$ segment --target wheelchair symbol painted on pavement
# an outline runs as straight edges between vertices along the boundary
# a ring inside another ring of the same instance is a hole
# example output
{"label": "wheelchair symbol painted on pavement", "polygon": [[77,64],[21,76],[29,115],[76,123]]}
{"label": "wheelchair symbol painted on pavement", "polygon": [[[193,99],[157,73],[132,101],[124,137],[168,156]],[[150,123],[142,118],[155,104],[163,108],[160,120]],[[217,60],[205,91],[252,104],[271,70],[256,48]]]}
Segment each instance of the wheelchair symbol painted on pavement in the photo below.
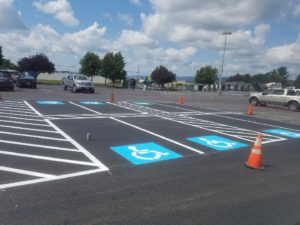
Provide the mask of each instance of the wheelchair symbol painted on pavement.
{"label": "wheelchair symbol painted on pavement", "polygon": [[137,146],[129,146],[128,149],[132,150],[132,151],[131,155],[136,158],[138,159],[145,160],[156,160],[162,157],[163,156],[169,155],[169,153],[167,152],[160,152],[155,150],[151,150],[145,149],[139,150],[135,147]]}
{"label": "wheelchair symbol painted on pavement", "polygon": [[212,135],[210,136],[205,136],[189,138],[186,139],[194,142],[219,151],[224,151],[239,148],[247,146],[246,144],[235,141],[218,136]]}
{"label": "wheelchair symbol painted on pavement", "polygon": [[134,164],[137,165],[145,164],[155,162],[166,160],[174,159],[177,158],[182,157],[181,155],[164,147],[157,144],[153,142],[149,142],[149,143],[136,144],[121,146],[111,147],[111,149]]}
{"label": "wheelchair symbol painted on pavement", "polygon": [[273,129],[269,130],[265,130],[263,131],[268,133],[280,135],[285,137],[294,138],[300,138],[300,133],[299,133],[292,131],[280,129]]}

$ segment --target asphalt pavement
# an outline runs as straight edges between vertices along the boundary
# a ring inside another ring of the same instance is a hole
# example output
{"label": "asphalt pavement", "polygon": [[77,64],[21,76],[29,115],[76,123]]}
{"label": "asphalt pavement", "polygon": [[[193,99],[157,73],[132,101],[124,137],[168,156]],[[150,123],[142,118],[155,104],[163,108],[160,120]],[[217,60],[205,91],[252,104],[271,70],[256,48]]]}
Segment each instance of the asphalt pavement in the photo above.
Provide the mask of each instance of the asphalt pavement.
{"label": "asphalt pavement", "polygon": [[[243,96],[229,97],[239,99],[230,107],[226,107],[229,102],[217,108],[201,99],[207,94],[199,95],[185,93],[184,105],[177,104],[179,93],[149,92],[100,88],[96,89],[96,94],[76,93],[60,90],[58,86],[43,86],[36,89],[16,89],[15,93],[1,91],[0,113],[0,225],[48,225],[52,224],[63,225],[126,224],[219,225],[284,225],[295,225],[300,222],[300,171],[299,160],[300,126],[296,123],[288,123],[287,121],[297,120],[299,112],[293,113],[280,108],[269,108],[276,116],[267,121],[263,116],[247,116],[241,106],[247,98]],[[258,133],[262,133],[263,170],[248,169],[245,165]],[[115,102],[108,101],[113,91],[115,96]],[[263,108],[260,114],[267,115],[268,108]],[[290,118],[286,120],[275,119],[283,117]],[[215,98],[209,95],[210,100]]]}

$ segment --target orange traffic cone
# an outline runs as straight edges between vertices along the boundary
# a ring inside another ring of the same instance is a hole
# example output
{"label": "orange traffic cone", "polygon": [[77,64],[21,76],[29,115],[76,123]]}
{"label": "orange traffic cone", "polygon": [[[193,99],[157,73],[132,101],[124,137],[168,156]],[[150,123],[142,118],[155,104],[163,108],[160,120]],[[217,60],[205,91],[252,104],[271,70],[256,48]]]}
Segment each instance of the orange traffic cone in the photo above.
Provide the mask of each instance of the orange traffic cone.
{"label": "orange traffic cone", "polygon": [[179,104],[182,105],[183,105],[183,96],[180,96],[179,100]]}
{"label": "orange traffic cone", "polygon": [[253,115],[253,108],[252,104],[248,104],[247,113],[247,115]]}
{"label": "orange traffic cone", "polygon": [[110,102],[113,102],[111,103],[115,102],[115,97],[113,92],[112,91],[110,98]]}
{"label": "orange traffic cone", "polygon": [[262,162],[262,135],[260,132],[257,136],[255,143],[253,146],[249,156],[248,161],[245,162],[246,166],[253,169],[263,169]]}

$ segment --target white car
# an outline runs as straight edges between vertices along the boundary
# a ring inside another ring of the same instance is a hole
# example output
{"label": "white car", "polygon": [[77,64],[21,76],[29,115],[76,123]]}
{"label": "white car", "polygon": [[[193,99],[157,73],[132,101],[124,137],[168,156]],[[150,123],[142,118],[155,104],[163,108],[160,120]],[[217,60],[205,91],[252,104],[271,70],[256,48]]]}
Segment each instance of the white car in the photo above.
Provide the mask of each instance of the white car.
{"label": "white car", "polygon": [[78,74],[70,74],[68,77],[63,80],[64,91],[65,90],[69,89],[68,88],[72,89],[74,93],[78,92],[79,91],[89,91],[90,93],[94,93],[95,89],[95,85],[94,84],[86,75]]}
{"label": "white car", "polygon": [[260,93],[251,93],[249,99],[249,103],[253,105],[262,105],[273,104],[277,105],[288,106],[289,110],[294,111],[298,110],[300,105],[300,90],[298,89],[268,89]]}

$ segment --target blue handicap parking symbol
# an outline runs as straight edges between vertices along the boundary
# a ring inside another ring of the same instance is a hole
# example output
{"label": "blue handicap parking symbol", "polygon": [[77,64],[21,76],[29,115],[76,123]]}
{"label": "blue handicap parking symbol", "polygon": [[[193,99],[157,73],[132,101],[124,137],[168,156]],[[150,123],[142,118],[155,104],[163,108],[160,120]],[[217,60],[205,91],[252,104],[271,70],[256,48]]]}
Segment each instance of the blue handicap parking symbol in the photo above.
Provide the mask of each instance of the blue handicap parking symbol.
{"label": "blue handicap parking symbol", "polygon": [[134,102],[135,104],[142,105],[152,105],[150,103],[144,102]]}
{"label": "blue handicap parking symbol", "polygon": [[219,151],[224,151],[239,148],[247,146],[246,144],[235,141],[218,136],[213,135],[209,136],[204,136],[188,138],[186,139],[192,141],[205,146],[213,149]]}
{"label": "blue handicap parking symbol", "polygon": [[263,131],[269,133],[283,136],[291,138],[300,138],[300,133],[295,132],[287,130],[281,129],[272,129],[268,130],[265,130]]}
{"label": "blue handicap parking symbol", "polygon": [[93,101],[81,101],[80,104],[87,105],[104,105],[104,103],[103,102]]}
{"label": "blue handicap parking symbol", "polygon": [[38,104],[45,105],[62,105],[65,103],[61,101],[37,101]]}
{"label": "blue handicap parking symbol", "polygon": [[151,163],[160,161],[173,159],[182,157],[181,155],[170,150],[153,142],[150,142],[146,143],[136,144],[121,146],[111,147],[111,149],[135,165],[139,165]]}

